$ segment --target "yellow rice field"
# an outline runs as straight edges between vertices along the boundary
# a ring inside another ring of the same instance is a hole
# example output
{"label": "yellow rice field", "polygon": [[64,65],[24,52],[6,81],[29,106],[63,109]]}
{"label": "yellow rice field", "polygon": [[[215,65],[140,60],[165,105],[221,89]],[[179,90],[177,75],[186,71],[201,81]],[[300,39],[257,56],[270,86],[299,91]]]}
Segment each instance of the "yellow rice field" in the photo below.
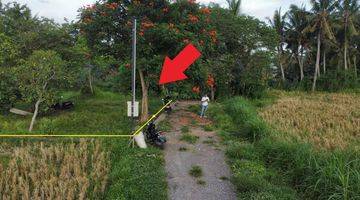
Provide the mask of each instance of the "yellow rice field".
{"label": "yellow rice field", "polygon": [[260,113],[264,120],[270,124],[276,129],[290,136],[313,144],[317,147],[332,149],[339,148],[343,149],[352,144],[358,144],[360,140],[360,95],[354,94],[330,93],[309,93],[293,92],[289,93],[283,92],[276,92],[278,98],[274,104],[261,110]]}

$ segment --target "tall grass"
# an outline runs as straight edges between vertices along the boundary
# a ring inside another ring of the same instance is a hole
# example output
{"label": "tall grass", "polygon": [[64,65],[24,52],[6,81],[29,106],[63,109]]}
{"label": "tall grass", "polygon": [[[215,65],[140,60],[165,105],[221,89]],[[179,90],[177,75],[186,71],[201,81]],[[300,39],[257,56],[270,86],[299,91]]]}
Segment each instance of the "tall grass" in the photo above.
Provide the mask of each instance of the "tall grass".
{"label": "tall grass", "polygon": [[6,168],[0,165],[0,194],[1,199],[22,199],[26,200],[35,199],[97,199],[101,197],[105,191],[108,179],[109,165],[109,155],[101,149],[99,142],[93,142],[82,140],[79,144],[71,143],[73,144],[59,145],[61,144],[47,146],[43,143],[32,144],[27,146],[14,148],[11,158]]}
{"label": "tall grass", "polygon": [[[354,148],[349,147],[343,150],[337,150],[329,151],[316,149],[311,144],[294,140],[289,140],[282,138],[284,134],[270,128],[257,113],[257,110],[249,100],[238,97],[225,101],[222,105],[218,105],[210,112],[213,119],[219,124],[218,128],[226,128],[222,134],[227,142],[227,155],[231,161],[234,174],[233,180],[240,193],[240,197],[246,199],[305,199],[360,199],[360,154]],[[278,196],[281,192],[286,196]],[[231,119],[230,124],[227,119]],[[297,190],[296,194],[293,190]],[[223,122],[225,126],[221,125]]]}

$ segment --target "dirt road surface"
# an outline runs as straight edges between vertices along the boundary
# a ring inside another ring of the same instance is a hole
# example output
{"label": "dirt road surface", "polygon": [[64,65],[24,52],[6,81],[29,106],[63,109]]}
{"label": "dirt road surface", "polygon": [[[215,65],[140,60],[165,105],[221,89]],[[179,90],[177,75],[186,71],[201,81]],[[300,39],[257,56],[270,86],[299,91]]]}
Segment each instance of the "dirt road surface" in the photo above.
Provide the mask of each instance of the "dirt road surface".
{"label": "dirt road surface", "polygon": [[[187,102],[184,101],[175,103],[174,110],[170,115],[165,117],[165,120],[169,120],[173,129],[166,134],[168,141],[165,148],[165,152],[166,170],[168,175],[169,197],[172,200],[231,200],[236,199],[235,189],[229,180],[231,175],[230,170],[225,161],[225,157],[223,151],[219,138],[214,131],[205,131],[203,127],[212,123],[207,119],[202,119],[197,115],[189,111],[188,108],[191,105],[198,105],[198,102]],[[200,137],[194,144],[181,140],[184,130],[180,131],[184,126],[189,128],[188,134]],[[197,178],[190,175],[189,173],[193,166],[197,166],[201,167],[203,175]]]}

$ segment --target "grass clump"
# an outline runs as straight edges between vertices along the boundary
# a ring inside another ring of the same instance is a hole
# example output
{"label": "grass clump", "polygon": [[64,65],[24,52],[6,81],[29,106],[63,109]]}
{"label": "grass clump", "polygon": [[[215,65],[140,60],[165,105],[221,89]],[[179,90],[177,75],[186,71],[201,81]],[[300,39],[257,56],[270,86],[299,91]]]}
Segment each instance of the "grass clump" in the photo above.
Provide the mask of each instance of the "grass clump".
{"label": "grass clump", "polygon": [[196,165],[197,166],[192,166],[189,172],[190,175],[196,178],[202,177],[203,176],[203,172],[201,167]]}
{"label": "grass clump", "polygon": [[157,124],[159,130],[167,132],[171,131],[172,127],[171,123],[167,120],[164,120]]}
{"label": "grass clump", "polygon": [[214,131],[214,127],[211,125],[206,125],[203,127],[204,131],[209,132]]}
{"label": "grass clump", "polygon": [[180,146],[179,151],[184,152],[184,151],[188,151],[189,150],[185,147],[181,147]]}
{"label": "grass clump", "polygon": [[181,131],[183,133],[189,133],[190,131],[189,127],[187,126],[182,126]]}
{"label": "grass clump", "polygon": [[183,134],[180,139],[182,141],[183,141],[187,142],[191,144],[195,144],[199,138],[200,137],[196,136],[186,133],[187,134]]}
{"label": "grass clump", "polygon": [[206,182],[204,180],[200,179],[198,181],[197,179],[197,184],[202,185],[206,185]]}

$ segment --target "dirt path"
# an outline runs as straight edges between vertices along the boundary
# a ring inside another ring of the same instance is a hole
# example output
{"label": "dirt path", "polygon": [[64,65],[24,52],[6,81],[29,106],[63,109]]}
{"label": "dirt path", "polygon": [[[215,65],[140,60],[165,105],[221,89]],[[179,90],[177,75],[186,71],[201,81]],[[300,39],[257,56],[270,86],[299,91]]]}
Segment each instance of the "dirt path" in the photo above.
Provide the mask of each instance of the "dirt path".
{"label": "dirt path", "polygon": [[[208,120],[199,118],[196,114],[186,111],[190,105],[197,104],[197,102],[178,102],[173,112],[166,120],[169,120],[172,126],[172,130],[167,135],[168,141],[166,145],[165,152],[166,170],[168,175],[169,197],[172,200],[225,200],[236,199],[235,189],[229,180],[231,174],[229,168],[225,162],[225,157],[221,146],[220,141],[215,132],[208,132],[204,130],[204,126],[212,123]],[[194,144],[179,140],[183,134],[181,130],[186,125],[189,129],[189,134],[200,137]],[[198,178],[192,177],[189,173],[193,166],[200,166],[203,175]]]}

